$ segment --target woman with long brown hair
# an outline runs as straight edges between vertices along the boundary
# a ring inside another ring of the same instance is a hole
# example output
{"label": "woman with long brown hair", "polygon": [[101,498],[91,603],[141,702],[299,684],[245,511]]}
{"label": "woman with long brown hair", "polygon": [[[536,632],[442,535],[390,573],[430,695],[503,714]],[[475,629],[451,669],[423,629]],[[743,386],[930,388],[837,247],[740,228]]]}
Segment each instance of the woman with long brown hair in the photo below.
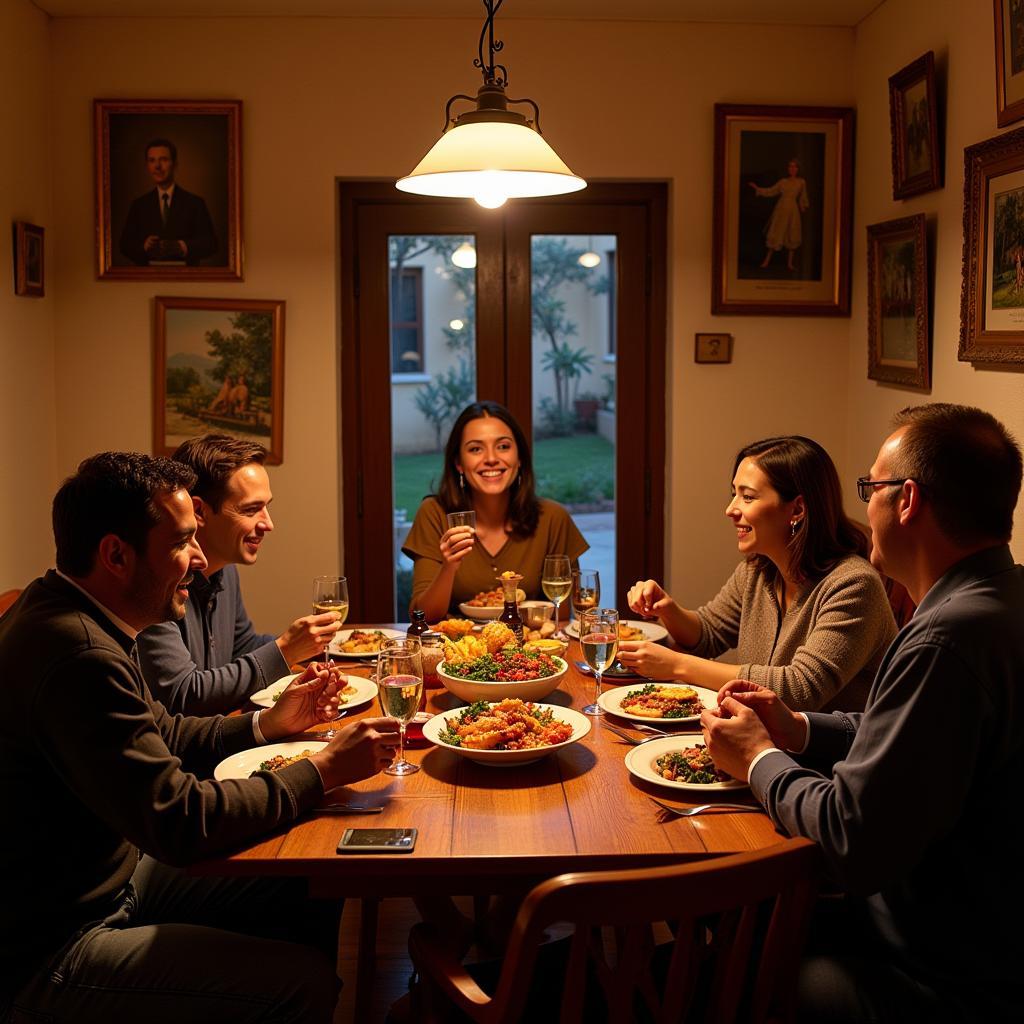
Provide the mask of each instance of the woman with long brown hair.
{"label": "woman with long brown hair", "polygon": [[[620,643],[619,660],[644,674],[657,678],[673,678],[716,690],[735,677],[755,681],[780,693],[790,707],[801,710],[861,710],[876,669],[897,628],[880,577],[866,560],[867,538],[843,512],[840,486],[834,463],[822,447],[804,436],[773,437],[745,446],[735,457],[731,499],[724,513],[734,524],[739,552],[745,557],[714,600],[695,610],[683,609],[655,580],[639,581],[629,590],[628,604],[639,615],[659,617],[681,651],[643,642]],[[738,665],[710,660],[736,647]]]}

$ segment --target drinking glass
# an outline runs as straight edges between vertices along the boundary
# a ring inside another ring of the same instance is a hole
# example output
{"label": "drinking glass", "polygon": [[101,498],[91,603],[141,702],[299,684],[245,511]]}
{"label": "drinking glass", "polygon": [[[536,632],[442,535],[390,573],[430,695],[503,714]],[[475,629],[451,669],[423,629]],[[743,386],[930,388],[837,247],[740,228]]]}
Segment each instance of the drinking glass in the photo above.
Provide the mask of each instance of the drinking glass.
{"label": "drinking glass", "polygon": [[555,605],[555,633],[559,632],[559,611],[561,603],[568,597],[572,586],[572,576],[570,562],[568,556],[562,555],[547,555],[544,559],[542,574],[542,589],[544,593]]}
{"label": "drinking glass", "polygon": [[594,672],[596,682],[594,702],[582,709],[584,713],[595,716],[603,716],[604,712],[598,703],[601,693],[602,674],[615,661],[618,641],[618,612],[614,609],[595,609],[583,611],[580,623],[580,641],[585,659]]}
{"label": "drinking glass", "polygon": [[401,776],[419,772],[419,766],[407,761],[404,756],[406,728],[409,722],[418,712],[423,691],[423,677],[420,640],[416,638],[400,638],[385,641],[378,655],[377,666],[377,681],[380,706],[383,714],[399,722],[399,745],[397,759],[385,770],[385,774]]}
{"label": "drinking glass", "polygon": [[[571,600],[571,606],[579,621],[585,611],[597,607],[600,599],[600,585],[599,572],[595,570],[578,570],[572,573]],[[582,637],[582,630],[578,622],[579,634]]]}
{"label": "drinking glass", "polygon": [[476,512],[471,510],[465,511],[452,512],[447,514],[447,525],[449,529],[460,527],[469,527],[475,531],[476,525]]}
{"label": "drinking glass", "polygon": [[[313,613],[334,612],[340,616],[339,628],[346,620],[349,608],[349,601],[346,576],[317,576],[313,582]],[[328,651],[330,640],[323,649],[324,668],[330,670],[330,659]],[[333,725],[324,732],[325,739],[330,740],[335,736],[336,730]]]}

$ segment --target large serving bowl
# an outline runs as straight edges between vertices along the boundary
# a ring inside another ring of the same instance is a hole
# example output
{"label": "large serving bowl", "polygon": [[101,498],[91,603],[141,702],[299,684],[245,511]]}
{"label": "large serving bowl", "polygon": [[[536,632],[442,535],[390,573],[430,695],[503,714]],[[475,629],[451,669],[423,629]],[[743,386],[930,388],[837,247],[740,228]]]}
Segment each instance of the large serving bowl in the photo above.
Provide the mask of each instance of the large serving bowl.
{"label": "large serving bowl", "polygon": [[481,681],[465,679],[450,675],[445,670],[445,663],[441,662],[437,668],[438,676],[449,691],[468,703],[481,700],[492,702],[508,698],[519,698],[525,701],[537,701],[545,697],[555,690],[568,668],[567,663],[561,658],[555,657],[551,659],[559,668],[555,674],[537,679],[521,681]]}

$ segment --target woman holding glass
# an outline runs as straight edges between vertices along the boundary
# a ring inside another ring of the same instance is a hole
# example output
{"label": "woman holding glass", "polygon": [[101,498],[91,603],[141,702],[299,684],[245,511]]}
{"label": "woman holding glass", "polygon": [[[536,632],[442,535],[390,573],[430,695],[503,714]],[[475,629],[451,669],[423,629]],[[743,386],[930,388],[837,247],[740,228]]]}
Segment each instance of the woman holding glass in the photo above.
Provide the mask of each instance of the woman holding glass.
{"label": "woman holding glass", "polygon": [[[867,541],[861,530],[843,512],[838,475],[830,457],[816,442],[797,435],[760,440],[741,449],[734,463],[732,497],[725,511],[736,531],[738,549],[744,558],[714,600],[696,610],[683,609],[655,580],[639,581],[627,592],[629,607],[639,615],[660,618],[682,652],[647,642],[620,642],[618,660],[648,677],[674,679],[717,690],[734,677],[754,681],[779,693],[789,707],[804,711],[861,710],[879,662],[897,631],[880,576],[865,559]],[[735,647],[738,665],[710,660]]]}
{"label": "woman holding glass", "polygon": [[[478,592],[495,589],[498,574],[510,570],[522,575],[521,587],[531,599],[540,596],[545,556],[560,553],[575,561],[589,547],[565,509],[557,503],[536,497],[531,453],[524,432],[506,408],[495,402],[479,401],[465,408],[456,420],[446,445],[442,476],[437,492],[423,500],[402,550],[414,561],[411,608],[423,609],[429,622],[444,618],[452,608],[473,598]],[[448,513],[475,512],[475,526],[448,525]]]}

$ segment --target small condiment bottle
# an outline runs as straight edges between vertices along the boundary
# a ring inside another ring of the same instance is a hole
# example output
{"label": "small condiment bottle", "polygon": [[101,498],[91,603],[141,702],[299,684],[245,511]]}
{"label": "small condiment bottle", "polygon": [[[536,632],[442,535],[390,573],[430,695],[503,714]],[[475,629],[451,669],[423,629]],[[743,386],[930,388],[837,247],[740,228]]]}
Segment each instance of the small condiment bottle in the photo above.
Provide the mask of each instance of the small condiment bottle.
{"label": "small condiment bottle", "polygon": [[[437,667],[444,658],[444,652],[445,638],[441,633],[429,630],[420,635],[421,649],[421,659],[423,674],[424,689],[433,689],[441,686],[442,682],[437,672]],[[425,694],[421,706],[425,706]]]}
{"label": "small condiment bottle", "polygon": [[407,636],[412,637],[420,637],[425,633],[429,631],[429,627],[425,619],[425,611],[418,609],[414,609],[411,614],[411,623],[407,630]]}
{"label": "small condiment bottle", "polygon": [[521,575],[504,575],[496,577],[502,585],[504,602],[503,610],[498,620],[512,630],[516,637],[517,641],[521,646],[524,640],[523,623],[518,608],[517,596],[516,592],[518,584],[522,579]]}

